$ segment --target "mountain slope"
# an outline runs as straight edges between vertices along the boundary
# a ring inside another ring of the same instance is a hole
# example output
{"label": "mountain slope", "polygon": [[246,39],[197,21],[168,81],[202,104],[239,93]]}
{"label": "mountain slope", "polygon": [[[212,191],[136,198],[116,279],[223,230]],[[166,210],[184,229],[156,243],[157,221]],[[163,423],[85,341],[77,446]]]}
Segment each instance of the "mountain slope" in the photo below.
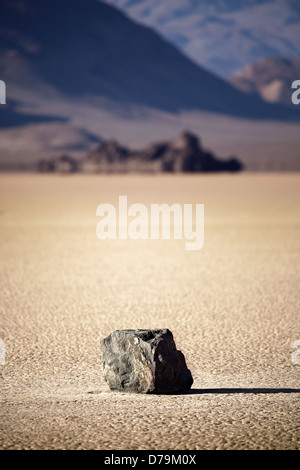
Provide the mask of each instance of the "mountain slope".
{"label": "mountain slope", "polygon": [[260,98],[254,98],[238,91],[229,84],[196,65],[170,44],[153,31],[130,20],[123,14],[114,8],[96,0],[55,0],[44,2],[37,0],[2,0],[0,23],[1,38],[0,55],[0,76],[7,82],[7,90],[18,89],[18,99],[25,100],[29,92],[36,102],[31,104],[38,109],[38,96],[47,100],[49,88],[59,94],[57,99],[66,98],[74,100],[103,98],[110,103],[142,106],[176,112],[183,110],[201,110],[231,115],[258,118],[292,119],[296,117],[294,110],[274,105],[265,104]]}
{"label": "mountain slope", "polygon": [[300,44],[299,40],[300,20],[300,4],[298,0],[165,0],[106,0],[106,2],[123,9],[132,18],[146,25],[154,27],[164,36],[180,47],[193,61],[226,78],[247,65],[267,56],[300,57]]}

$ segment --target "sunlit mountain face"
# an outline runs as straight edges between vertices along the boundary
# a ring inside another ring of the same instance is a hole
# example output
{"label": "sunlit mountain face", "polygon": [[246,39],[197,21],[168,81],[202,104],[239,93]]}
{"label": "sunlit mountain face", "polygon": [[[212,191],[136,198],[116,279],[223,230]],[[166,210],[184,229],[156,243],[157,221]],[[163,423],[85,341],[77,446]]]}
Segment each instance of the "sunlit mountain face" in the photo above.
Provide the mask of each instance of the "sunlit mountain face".
{"label": "sunlit mountain face", "polygon": [[300,20],[300,2],[296,0],[187,0],[105,0],[110,4],[122,9],[132,18],[157,29],[160,33],[182,49],[185,53],[197,63],[224,77],[228,77],[238,70],[262,58],[271,56],[290,57],[300,57],[300,44],[299,40]]}

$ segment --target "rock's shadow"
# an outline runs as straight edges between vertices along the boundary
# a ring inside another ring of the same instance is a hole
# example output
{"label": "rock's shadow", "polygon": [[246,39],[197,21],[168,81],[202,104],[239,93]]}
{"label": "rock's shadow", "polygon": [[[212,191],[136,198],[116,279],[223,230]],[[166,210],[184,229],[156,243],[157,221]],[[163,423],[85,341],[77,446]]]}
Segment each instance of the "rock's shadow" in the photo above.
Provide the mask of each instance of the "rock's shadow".
{"label": "rock's shadow", "polygon": [[300,393],[300,389],[292,388],[202,388],[204,389],[197,388],[193,388],[184,394],[277,394],[282,393],[287,394],[296,393]]}

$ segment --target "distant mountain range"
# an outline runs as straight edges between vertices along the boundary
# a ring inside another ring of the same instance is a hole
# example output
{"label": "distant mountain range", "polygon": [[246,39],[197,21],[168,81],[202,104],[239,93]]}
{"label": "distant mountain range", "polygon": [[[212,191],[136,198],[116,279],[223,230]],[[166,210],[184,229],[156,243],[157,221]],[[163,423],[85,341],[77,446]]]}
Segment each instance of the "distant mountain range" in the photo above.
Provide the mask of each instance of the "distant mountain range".
{"label": "distant mountain range", "polygon": [[228,77],[240,69],[265,57],[300,57],[300,43],[299,39],[300,23],[300,0],[104,0],[108,3],[122,9],[132,18],[146,25],[154,28],[179,47],[194,61],[221,76]]}
{"label": "distant mountain range", "polygon": [[[6,81],[8,93],[8,103],[10,98],[30,106],[37,114],[40,99],[51,101],[56,100],[60,102],[65,99],[84,102],[94,102],[97,97],[108,101],[108,106],[115,104],[140,106],[158,109],[174,113],[183,110],[199,110],[251,118],[292,119],[296,116],[295,110],[266,104],[258,97],[251,97],[237,90],[228,83],[197,65],[186,57],[175,47],[152,30],[133,22],[117,9],[97,0],[2,0],[0,22],[1,39],[0,52],[0,77]],[[58,117],[66,117],[59,114],[60,106],[57,106]]]}
{"label": "distant mountain range", "polygon": [[[179,47],[153,29],[137,23],[116,8],[98,0],[1,0],[0,29],[0,79],[6,82],[7,104],[0,106],[0,168],[25,167],[25,163],[52,156],[59,156],[61,152],[71,152],[74,157],[79,158],[94,146],[98,139],[116,139],[131,147],[145,146],[151,142],[170,140],[184,130],[200,135],[221,158],[234,154],[249,168],[295,168],[298,164],[298,140],[296,127],[299,123],[300,113],[296,107],[264,102],[259,93],[254,94],[245,93],[187,57]],[[222,36],[216,36],[224,63],[231,60],[239,46],[231,50]],[[170,2],[166,0],[159,3],[167,16],[173,12],[171,5],[192,5],[191,0]],[[221,3],[205,1],[201,2],[208,12],[220,7]],[[236,0],[236,14],[242,14],[242,3]],[[188,29],[177,24],[179,33]],[[224,14],[234,14],[233,10],[224,9]],[[147,5],[152,8],[158,3],[154,0]],[[176,21],[182,20],[182,13],[178,13]],[[257,2],[251,2],[256,9]]]}
{"label": "distant mountain range", "polygon": [[276,103],[281,103],[286,105],[293,106],[291,99],[292,90],[291,85],[295,79],[300,79],[300,58],[289,59],[285,58],[265,58],[254,63],[237,72],[230,78],[230,82],[239,89],[245,92],[258,95],[267,102]]}

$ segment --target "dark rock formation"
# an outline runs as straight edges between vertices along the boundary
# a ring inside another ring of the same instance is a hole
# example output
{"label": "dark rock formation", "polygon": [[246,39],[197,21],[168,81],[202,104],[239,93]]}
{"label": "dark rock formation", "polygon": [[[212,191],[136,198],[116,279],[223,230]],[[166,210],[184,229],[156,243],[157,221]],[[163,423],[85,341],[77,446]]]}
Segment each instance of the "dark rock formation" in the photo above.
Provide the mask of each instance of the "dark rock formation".
{"label": "dark rock formation", "polygon": [[127,392],[148,393],[157,393],[162,394],[184,392],[189,390],[193,382],[193,379],[190,371],[187,367],[183,353],[177,350],[175,344],[172,333],[168,329],[148,330],[139,329],[141,330],[116,330],[100,342],[100,360],[104,377],[108,384],[111,390]]}
{"label": "dark rock formation", "polygon": [[68,155],[60,155],[62,156],[52,158],[48,160],[43,159],[38,162],[38,172],[48,172],[69,173],[73,173],[78,171],[78,163],[75,159]]}
{"label": "dark rock formation", "polygon": [[134,150],[121,145],[117,141],[113,140],[103,141],[80,162],[68,155],[63,155],[46,160],[40,160],[38,163],[38,171],[43,172],[47,172],[70,173],[83,170],[82,171],[94,173],[102,173],[113,172],[118,173],[136,171],[141,172],[145,171],[156,172],[219,172],[223,171],[234,172],[242,170],[244,166],[235,158],[231,158],[227,160],[220,160],[211,152],[204,149],[198,137],[188,132],[184,132],[179,138],[169,142],[154,143],[145,148]]}
{"label": "dark rock formation", "polygon": [[168,142],[155,143],[143,149],[138,150],[134,150],[124,147],[113,141],[101,142],[94,151],[87,155],[84,165],[91,168],[93,172],[120,171],[129,171],[129,162],[136,162],[136,168],[140,170],[170,172],[214,172],[227,171],[232,172],[242,170],[243,166],[235,157],[228,160],[220,160],[211,152],[203,149],[200,141],[196,135],[186,132],[176,140]]}
{"label": "dark rock formation", "polygon": [[37,166],[37,170],[42,173],[45,173],[54,172],[54,165],[53,160],[41,159],[40,161],[39,159]]}
{"label": "dark rock formation", "polygon": [[162,170],[172,172],[204,172],[239,171],[242,169],[242,165],[237,159],[223,160],[219,160],[213,153],[202,148],[200,140],[191,133],[184,132],[181,137],[168,145],[165,146],[165,150],[161,153],[162,165]]}
{"label": "dark rock formation", "polygon": [[126,160],[128,158],[129,158],[131,153],[130,150],[120,145],[117,141],[113,140],[107,140],[109,141],[104,141],[98,144],[95,150],[88,155],[87,160],[92,162],[96,164],[100,164],[104,161],[110,163],[114,163]]}

